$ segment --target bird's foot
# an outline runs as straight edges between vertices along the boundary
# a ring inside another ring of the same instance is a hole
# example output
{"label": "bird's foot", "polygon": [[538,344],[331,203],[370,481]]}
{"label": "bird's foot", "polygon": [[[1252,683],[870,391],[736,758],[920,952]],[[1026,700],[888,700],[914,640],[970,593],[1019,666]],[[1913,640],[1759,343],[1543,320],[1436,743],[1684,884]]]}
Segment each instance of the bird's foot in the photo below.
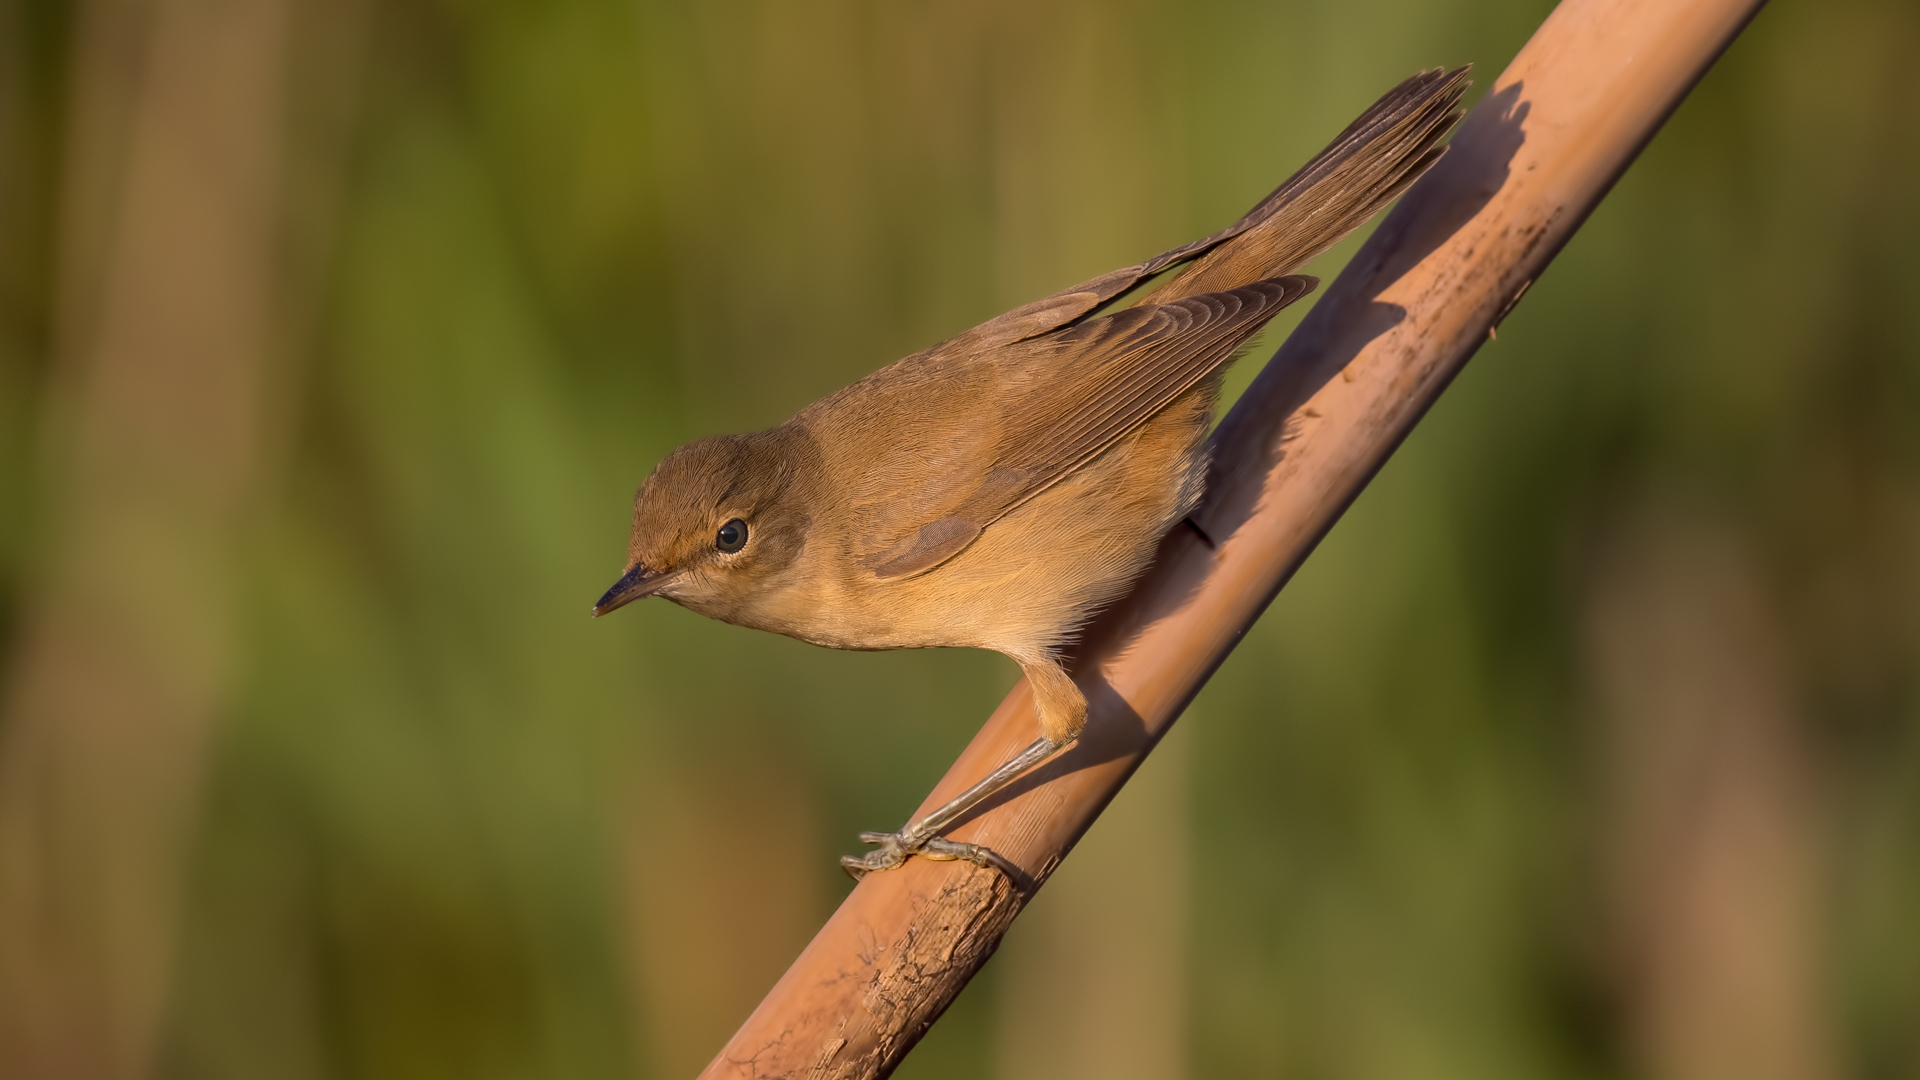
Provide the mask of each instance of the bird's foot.
{"label": "bird's foot", "polygon": [[967,861],[982,867],[993,866],[1016,880],[1021,876],[1005,859],[983,846],[933,836],[915,839],[904,831],[900,833],[862,832],[860,841],[879,846],[864,856],[843,856],[840,863],[856,881],[869,873],[897,868],[916,855],[934,861]]}

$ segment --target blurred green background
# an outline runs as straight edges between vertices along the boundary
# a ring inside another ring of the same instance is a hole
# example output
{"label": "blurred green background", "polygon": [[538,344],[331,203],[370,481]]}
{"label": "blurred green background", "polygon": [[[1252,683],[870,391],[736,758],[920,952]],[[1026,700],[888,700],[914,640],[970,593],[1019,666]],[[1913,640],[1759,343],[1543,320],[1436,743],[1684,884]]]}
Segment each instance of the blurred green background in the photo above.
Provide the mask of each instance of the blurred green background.
{"label": "blurred green background", "polygon": [[[630,495],[659,455],[692,435],[761,428],[884,363],[1018,303],[1225,225],[1412,69],[1474,60],[1483,89],[1553,6],[1540,0],[821,0],[0,0],[0,1014],[0,1076],[320,1079],[690,1077],[709,1059],[848,888],[834,857],[907,814],[1016,676],[992,654],[837,654],[648,604],[593,622],[586,608],[622,567]],[[899,1075],[904,1077],[1653,1078],[1771,1080],[1920,1077],[1920,248],[1920,9],[1909,0],[1802,0],[1763,11],[1328,539]],[[1355,240],[1311,268],[1334,274]]]}

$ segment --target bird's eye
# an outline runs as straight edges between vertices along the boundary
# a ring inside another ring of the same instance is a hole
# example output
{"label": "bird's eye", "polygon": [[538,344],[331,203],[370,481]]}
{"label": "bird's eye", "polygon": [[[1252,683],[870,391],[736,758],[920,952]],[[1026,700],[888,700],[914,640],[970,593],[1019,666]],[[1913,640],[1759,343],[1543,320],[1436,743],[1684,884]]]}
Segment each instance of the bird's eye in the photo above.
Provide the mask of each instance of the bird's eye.
{"label": "bird's eye", "polygon": [[728,521],[717,531],[715,543],[716,548],[723,553],[732,553],[740,551],[747,541],[747,527],[744,521],[736,518]]}

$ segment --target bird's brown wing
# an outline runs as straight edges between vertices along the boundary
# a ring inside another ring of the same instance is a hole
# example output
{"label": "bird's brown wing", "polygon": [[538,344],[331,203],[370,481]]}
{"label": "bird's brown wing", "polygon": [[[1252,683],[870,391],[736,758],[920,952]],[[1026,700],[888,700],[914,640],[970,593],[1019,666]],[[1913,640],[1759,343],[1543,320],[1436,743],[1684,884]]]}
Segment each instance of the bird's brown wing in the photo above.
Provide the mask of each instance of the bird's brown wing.
{"label": "bird's brown wing", "polygon": [[[899,578],[927,571],[962,551],[993,521],[1067,476],[1161,411],[1223,364],[1277,312],[1314,288],[1312,277],[1285,277],[1159,305],[1142,306],[1008,346],[926,381],[909,415],[922,419],[900,425],[900,448],[872,471],[852,496],[856,525],[855,556],[876,578]],[[933,450],[942,437],[956,441],[954,447]]]}

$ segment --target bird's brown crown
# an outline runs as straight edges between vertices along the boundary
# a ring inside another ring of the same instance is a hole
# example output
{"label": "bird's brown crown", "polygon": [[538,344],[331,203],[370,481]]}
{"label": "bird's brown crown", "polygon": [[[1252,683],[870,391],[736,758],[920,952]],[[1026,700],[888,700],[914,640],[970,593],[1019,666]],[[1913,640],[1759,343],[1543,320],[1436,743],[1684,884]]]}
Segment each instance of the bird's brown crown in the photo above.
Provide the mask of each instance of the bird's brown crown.
{"label": "bird's brown crown", "polygon": [[659,589],[660,595],[711,614],[745,600],[771,576],[789,567],[805,545],[809,518],[800,467],[806,459],[805,434],[781,427],[768,432],[701,438],[678,448],[661,461],[636,494],[628,566],[641,565],[670,579]]}

